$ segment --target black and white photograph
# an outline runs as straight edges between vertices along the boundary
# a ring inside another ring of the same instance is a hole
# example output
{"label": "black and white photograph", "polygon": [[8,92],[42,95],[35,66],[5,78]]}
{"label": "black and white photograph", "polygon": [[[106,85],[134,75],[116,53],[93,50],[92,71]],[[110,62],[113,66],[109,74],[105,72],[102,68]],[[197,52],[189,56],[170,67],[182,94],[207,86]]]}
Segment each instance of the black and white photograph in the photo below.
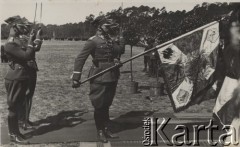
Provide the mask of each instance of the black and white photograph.
{"label": "black and white photograph", "polygon": [[240,147],[240,1],[235,0],[111,0],[0,0],[1,46],[0,61],[0,147],[131,147],[158,146],[162,147],[175,146],[191,147],[195,146],[204,147]]}

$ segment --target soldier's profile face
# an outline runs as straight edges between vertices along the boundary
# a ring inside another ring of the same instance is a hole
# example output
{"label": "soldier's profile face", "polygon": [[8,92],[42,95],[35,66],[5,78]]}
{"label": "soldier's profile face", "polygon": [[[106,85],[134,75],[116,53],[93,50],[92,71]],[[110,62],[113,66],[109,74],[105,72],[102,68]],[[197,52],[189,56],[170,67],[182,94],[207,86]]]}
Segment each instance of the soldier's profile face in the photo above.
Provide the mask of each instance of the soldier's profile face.
{"label": "soldier's profile face", "polygon": [[17,25],[17,27],[20,32],[18,32],[22,35],[28,35],[30,32],[31,26],[25,25]]}
{"label": "soldier's profile face", "polygon": [[107,33],[112,36],[116,36],[118,31],[118,28],[116,27],[108,26],[103,24],[102,26],[101,26],[103,30]]}

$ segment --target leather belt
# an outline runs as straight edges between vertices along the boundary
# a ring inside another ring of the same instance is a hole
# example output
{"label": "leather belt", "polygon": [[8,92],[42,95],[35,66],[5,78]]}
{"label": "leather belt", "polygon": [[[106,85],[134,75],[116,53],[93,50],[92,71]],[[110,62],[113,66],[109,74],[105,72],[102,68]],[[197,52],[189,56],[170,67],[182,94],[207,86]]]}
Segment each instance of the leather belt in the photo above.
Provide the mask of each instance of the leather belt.
{"label": "leather belt", "polygon": [[112,63],[115,61],[113,59],[109,59],[105,58],[97,59],[96,58],[92,60],[93,64],[95,67],[99,67],[99,63]]}
{"label": "leather belt", "polygon": [[114,60],[115,59],[109,58],[110,59],[104,58],[106,59],[102,58],[104,59],[94,59],[95,62],[113,62]]}
{"label": "leather belt", "polygon": [[9,62],[9,64],[10,68],[14,70],[16,65],[23,67],[21,68],[26,68],[27,66],[26,62],[23,63],[21,62],[22,63],[18,62],[13,61]]}

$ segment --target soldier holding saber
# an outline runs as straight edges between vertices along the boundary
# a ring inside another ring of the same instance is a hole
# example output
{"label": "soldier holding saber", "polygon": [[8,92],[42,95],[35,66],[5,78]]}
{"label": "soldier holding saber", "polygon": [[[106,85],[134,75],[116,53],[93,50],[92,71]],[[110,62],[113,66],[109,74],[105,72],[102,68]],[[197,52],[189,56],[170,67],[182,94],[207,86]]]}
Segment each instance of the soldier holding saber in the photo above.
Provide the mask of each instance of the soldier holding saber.
{"label": "soldier holding saber", "polygon": [[[30,76],[32,71],[36,67],[31,63],[34,59],[35,52],[39,50],[41,46],[41,40],[37,41],[35,32],[30,32],[32,23],[29,22],[26,18],[22,18],[19,16],[13,16],[4,21],[11,26],[9,37],[5,45],[4,50],[8,59],[9,63],[9,69],[5,77],[5,85],[7,93],[7,100],[9,113],[8,114],[8,124],[10,140],[17,143],[28,143],[25,141],[26,137],[20,133],[18,124],[19,116],[25,108],[23,104],[26,100],[26,95],[29,81],[31,80]],[[30,38],[25,35],[29,35],[30,34]]]}
{"label": "soldier holding saber", "polygon": [[[97,27],[97,31],[95,36],[89,38],[84,47],[79,54],[75,60],[74,71],[72,77],[73,82],[72,87],[76,88],[80,87],[81,81],[80,83],[83,66],[89,55],[91,55],[93,59],[93,63],[89,73],[89,77],[103,71],[108,68],[120,63],[120,56],[124,51],[124,44],[122,36],[118,39],[116,38],[117,34],[118,27],[119,25],[112,20],[107,18],[103,16],[99,16],[94,20],[92,24]],[[119,67],[109,71],[94,79],[90,80],[90,99],[94,108],[94,117],[97,130],[98,139],[102,142],[108,142],[107,138],[114,138],[119,137],[115,134],[111,133],[108,127],[109,119],[109,107],[111,106],[113,99],[115,95],[117,85],[120,74]]]}
{"label": "soldier holding saber", "polygon": [[[29,66],[33,67],[29,70],[29,77],[30,79],[28,84],[28,88],[25,101],[22,106],[26,109],[20,115],[20,122],[21,120],[20,126],[25,130],[30,129],[34,129],[36,126],[36,124],[32,122],[31,122],[29,118],[32,105],[32,102],[36,86],[37,80],[37,73],[39,69],[38,68],[36,60],[36,53],[34,53],[34,59],[28,62]],[[37,52],[40,51],[40,50],[42,43],[43,38],[42,37],[43,32],[41,28],[42,25],[40,20],[40,24],[37,25],[36,31],[37,33],[35,41],[34,39],[34,43],[37,47],[39,49],[35,51]],[[34,20],[34,24],[33,25],[34,27],[36,23],[35,19],[36,21],[37,2],[36,4]],[[41,21],[42,9],[42,5],[41,3],[40,19]]]}

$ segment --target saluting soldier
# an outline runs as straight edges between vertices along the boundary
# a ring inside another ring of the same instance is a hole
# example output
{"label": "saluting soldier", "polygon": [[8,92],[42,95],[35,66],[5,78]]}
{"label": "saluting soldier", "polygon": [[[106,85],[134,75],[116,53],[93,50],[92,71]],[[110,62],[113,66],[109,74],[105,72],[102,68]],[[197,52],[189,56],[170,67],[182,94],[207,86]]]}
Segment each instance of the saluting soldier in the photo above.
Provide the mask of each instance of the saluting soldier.
{"label": "saluting soldier", "polygon": [[36,52],[40,51],[42,43],[43,38],[42,37],[42,33],[41,24],[40,24],[36,31],[36,36],[34,40],[35,50],[34,54],[34,58],[31,60],[27,62],[28,68],[29,66],[29,74],[28,89],[26,95],[25,102],[24,100],[23,107],[25,108],[20,115],[20,120],[22,121],[21,126],[24,130],[31,129],[35,129],[33,128],[37,125],[30,121],[29,116],[30,116],[30,112],[32,105],[32,101],[34,94],[36,86],[37,78],[37,72],[39,71],[35,57],[36,56]]}
{"label": "saluting soldier", "polygon": [[[4,49],[5,53],[9,61],[9,69],[5,77],[5,85],[7,93],[7,100],[9,113],[8,116],[8,122],[10,141],[18,143],[29,143],[25,140],[26,138],[24,135],[20,133],[18,123],[18,118],[21,112],[24,111],[23,103],[25,102],[26,98],[26,94],[28,87],[28,85],[30,78],[31,67],[28,62],[34,60],[35,51],[39,50],[40,45],[35,45],[34,41],[36,37],[35,33],[33,32],[30,33],[32,22],[31,24],[26,18],[22,18],[19,16],[13,16],[4,21],[11,26],[10,31],[9,37],[6,43]],[[27,39],[27,43],[25,43],[27,37],[25,36],[29,34],[29,32],[31,36]]]}
{"label": "saluting soldier", "polygon": [[[72,75],[73,84],[73,88],[76,88],[80,86],[80,81],[83,67],[88,56],[91,55],[93,59],[93,63],[89,73],[89,77],[90,76],[94,75],[108,68],[117,64],[121,65],[120,60],[120,56],[124,51],[124,42],[122,36],[117,37],[118,24],[114,22],[114,21],[103,16],[99,16],[94,20],[92,24],[97,27],[96,35],[88,39],[84,47],[79,54],[75,60],[73,76]],[[108,142],[107,138],[114,138],[118,137],[117,135],[112,133],[108,128],[109,118],[109,107],[111,106],[116,90],[118,81],[120,74],[119,68],[110,71],[90,81],[90,99],[94,108],[94,117],[97,130],[98,139],[102,142]]]}

